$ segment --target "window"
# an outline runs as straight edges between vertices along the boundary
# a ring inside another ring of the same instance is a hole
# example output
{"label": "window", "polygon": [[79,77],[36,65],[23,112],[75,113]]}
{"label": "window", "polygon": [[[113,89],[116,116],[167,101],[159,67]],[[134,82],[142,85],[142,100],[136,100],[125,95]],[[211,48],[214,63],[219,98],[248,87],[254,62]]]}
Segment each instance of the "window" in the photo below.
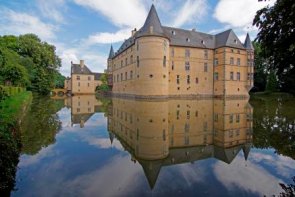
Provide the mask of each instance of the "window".
{"label": "window", "polygon": [[133,77],[133,71],[130,71],[130,79],[134,78]]}
{"label": "window", "polygon": [[78,86],[80,86],[80,82],[78,82]]}
{"label": "window", "polygon": [[174,48],[171,48],[171,57],[174,57]]}
{"label": "window", "polygon": [[233,123],[233,114],[230,114],[229,119],[229,123]]}
{"label": "window", "polygon": [[215,72],[214,75],[214,79],[217,80],[218,80],[218,72]]}
{"label": "window", "polygon": [[218,58],[215,58],[214,61],[214,65],[217,66],[218,64]]}
{"label": "window", "polygon": [[185,69],[186,71],[190,70],[190,64],[187,60],[185,63]]}
{"label": "window", "polygon": [[240,50],[237,50],[237,53],[240,54]]}
{"label": "window", "polygon": [[88,88],[90,86],[89,82],[88,84]]}
{"label": "window", "polygon": [[90,81],[91,80],[91,76],[88,76],[88,80]]}
{"label": "window", "polygon": [[[190,126],[188,123],[185,123],[185,127],[184,130],[186,133],[189,132]],[[189,116],[189,112],[191,111],[187,111],[188,115],[186,116]],[[189,118],[188,117],[188,119],[189,119]]]}
{"label": "window", "polygon": [[218,122],[218,114],[214,114],[214,122]]}
{"label": "window", "polygon": [[180,82],[180,77],[181,76],[177,75],[177,84],[181,83]]}
{"label": "window", "polygon": [[239,123],[240,121],[240,115],[238,113],[236,116],[236,122]]}
{"label": "window", "polygon": [[131,55],[130,58],[130,64],[134,63],[133,62],[133,55]]}
{"label": "window", "polygon": [[237,80],[240,81],[240,72],[237,72]]}
{"label": "window", "polygon": [[249,72],[247,75],[247,80],[250,80],[251,78],[251,74]]}
{"label": "window", "polygon": [[114,75],[113,80],[115,83],[116,81],[116,77]]}
{"label": "window", "polygon": [[208,50],[204,50],[204,58],[207,59],[208,59]]}
{"label": "window", "polygon": [[234,63],[234,58],[232,56],[230,59],[230,65],[233,65]]}
{"label": "window", "polygon": [[119,82],[119,74],[117,74],[117,82]]}
{"label": "window", "polygon": [[185,49],[185,57],[190,57],[190,49]]}
{"label": "window", "polygon": [[171,34],[172,32],[172,35],[175,35],[176,34],[174,30],[172,30]]}
{"label": "window", "polygon": [[123,73],[121,73],[121,81],[123,81]]}
{"label": "window", "polygon": [[172,61],[171,69],[174,70],[174,61]]}
{"label": "window", "polygon": [[121,67],[123,67],[123,60],[121,60]]}
{"label": "window", "polygon": [[139,49],[139,42],[137,40],[137,52]]}
{"label": "window", "polygon": [[163,67],[166,67],[166,56],[164,56],[163,59]]}
{"label": "window", "polygon": [[234,73],[232,72],[230,72],[230,80],[234,80]]}
{"label": "window", "polygon": [[190,84],[190,75],[187,75],[187,84]]}
{"label": "window", "polygon": [[80,80],[80,76],[77,76],[76,79],[79,80]]}
{"label": "window", "polygon": [[190,42],[190,39],[188,38],[185,39],[187,40],[185,41]]}
{"label": "window", "polygon": [[125,59],[125,66],[127,66],[127,65],[128,61],[127,63],[128,59],[126,57]]}
{"label": "window", "polygon": [[185,136],[185,143],[184,141],[185,145],[189,145],[189,136]]}
{"label": "window", "polygon": [[240,58],[237,58],[237,65],[240,66]]}
{"label": "window", "polygon": [[206,63],[204,63],[204,72],[208,72],[208,64]]}
{"label": "window", "polygon": [[198,84],[199,81],[198,78],[195,78],[196,85],[197,84]]}
{"label": "window", "polygon": [[139,67],[139,56],[137,56],[137,67]]}
{"label": "window", "polygon": [[127,72],[125,72],[125,80],[127,80]]}
{"label": "window", "polygon": [[148,76],[151,78],[153,78],[153,75],[151,74]]}

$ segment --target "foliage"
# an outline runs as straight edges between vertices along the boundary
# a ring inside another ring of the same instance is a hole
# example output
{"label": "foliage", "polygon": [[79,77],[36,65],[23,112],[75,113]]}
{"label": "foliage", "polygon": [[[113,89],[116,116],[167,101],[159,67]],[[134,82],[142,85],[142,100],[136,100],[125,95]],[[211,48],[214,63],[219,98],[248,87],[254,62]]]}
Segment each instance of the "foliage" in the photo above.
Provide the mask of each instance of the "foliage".
{"label": "foliage", "polygon": [[277,91],[278,87],[278,82],[276,76],[277,75],[273,72],[271,72],[268,76],[267,78],[266,91],[270,92],[274,92]]}
{"label": "foliage", "polygon": [[4,196],[9,196],[11,191],[14,187],[15,179],[16,167],[18,163],[18,159],[20,150],[20,134],[18,124],[18,120],[21,116],[23,111],[27,108],[31,101],[32,95],[30,92],[21,92],[23,93],[16,94],[1,102],[0,105],[0,193]]}
{"label": "foliage", "polygon": [[295,122],[295,105],[294,107],[295,98],[286,94],[282,95],[275,95],[273,94],[268,96],[267,95],[259,96],[252,96],[250,102],[254,109],[253,114],[253,143],[255,147],[260,148],[269,148],[273,147],[276,151],[276,153],[291,157],[295,159]]}
{"label": "foliage", "polygon": [[106,92],[110,90],[109,86],[108,85],[108,75],[105,73],[103,73],[100,78],[100,79],[102,82],[102,84],[95,89],[98,91]]}
{"label": "foliage", "polygon": [[254,50],[255,48],[254,61],[255,69],[254,78],[254,82],[255,90],[258,91],[264,91],[266,87],[267,78],[268,66],[269,65],[268,60],[263,57],[262,58],[262,53],[260,44],[257,42],[253,42]]}
{"label": "foliage", "polygon": [[280,84],[279,83],[281,90],[295,93],[295,64],[294,66],[295,58],[295,19],[295,1],[291,0],[277,0],[273,7],[267,7],[257,11],[256,15],[253,21],[253,25],[255,25],[259,30],[256,40],[261,44],[262,56],[268,59],[269,65],[269,70],[271,70],[277,74]]}
{"label": "foliage", "polygon": [[40,40],[36,35],[32,34],[24,34],[26,35],[14,36],[6,36],[0,37],[0,83],[4,84],[6,80],[12,81],[13,85],[20,86],[24,86],[33,91],[43,94],[48,94],[52,88],[54,88],[56,84],[60,85],[60,75],[58,72],[59,67],[61,66],[61,62],[60,58],[56,54],[56,50],[54,46]]}
{"label": "foliage", "polygon": [[284,191],[285,192],[281,192],[279,196],[282,197],[292,197],[292,196],[294,197],[295,195],[295,175],[292,179],[293,183],[289,184],[279,183],[281,184],[279,184]]}
{"label": "foliage", "polygon": [[66,77],[62,75],[58,72],[57,71],[54,77],[55,77],[54,83],[55,81],[55,88],[64,88],[64,82],[66,78]]}
{"label": "foliage", "polygon": [[57,113],[64,105],[63,100],[54,100],[47,97],[34,95],[34,98],[32,102],[31,108],[24,120],[21,129],[22,135],[21,139],[22,145],[22,153],[28,154],[32,155],[38,153],[42,147],[46,147],[55,142],[55,137],[56,133],[60,130],[61,126],[61,122],[59,120]]}

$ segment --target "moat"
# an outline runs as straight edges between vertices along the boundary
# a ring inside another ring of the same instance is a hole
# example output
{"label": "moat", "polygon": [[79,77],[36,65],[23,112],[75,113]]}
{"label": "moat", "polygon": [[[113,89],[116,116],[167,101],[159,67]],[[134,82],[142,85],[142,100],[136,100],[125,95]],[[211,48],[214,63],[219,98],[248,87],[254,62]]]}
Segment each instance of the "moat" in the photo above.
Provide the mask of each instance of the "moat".
{"label": "moat", "polygon": [[41,97],[35,97],[30,110],[22,125],[21,132],[22,149],[16,177],[15,191],[12,192],[12,196],[264,196],[278,195],[285,192],[280,184],[294,184],[292,179],[295,175],[295,99],[291,97],[273,97],[267,96],[251,98],[250,100],[231,100],[211,99],[189,100],[132,100],[117,98],[97,98],[93,96],[76,96],[63,99],[53,99]]}

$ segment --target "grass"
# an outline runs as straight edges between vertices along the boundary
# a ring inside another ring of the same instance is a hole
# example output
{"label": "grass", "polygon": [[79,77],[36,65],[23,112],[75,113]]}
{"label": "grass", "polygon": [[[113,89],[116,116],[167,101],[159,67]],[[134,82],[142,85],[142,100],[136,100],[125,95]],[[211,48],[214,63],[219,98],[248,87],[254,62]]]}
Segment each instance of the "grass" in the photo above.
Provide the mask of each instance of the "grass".
{"label": "grass", "polygon": [[32,93],[30,92],[22,92],[18,94],[17,94],[6,99],[0,103],[0,123],[3,124],[8,123],[12,123],[20,118],[24,109],[24,105],[31,101],[32,97]]}
{"label": "grass", "polygon": [[27,108],[31,102],[32,98],[32,92],[21,92],[9,97],[4,100],[0,101],[0,178],[0,192],[4,196],[9,196],[11,191],[14,187],[15,180],[16,166],[17,166],[20,149],[20,138],[19,125],[20,121],[25,113]]}

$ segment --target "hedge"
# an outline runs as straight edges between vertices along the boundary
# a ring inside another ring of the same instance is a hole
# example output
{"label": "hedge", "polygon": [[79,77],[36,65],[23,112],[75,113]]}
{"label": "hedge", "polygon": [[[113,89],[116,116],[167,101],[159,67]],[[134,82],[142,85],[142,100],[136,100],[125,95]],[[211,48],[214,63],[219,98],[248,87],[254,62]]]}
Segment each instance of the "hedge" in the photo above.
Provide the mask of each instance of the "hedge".
{"label": "hedge", "polygon": [[0,85],[0,103],[3,99],[4,100],[8,97],[13,96],[17,94],[25,91],[26,89],[22,87],[20,87],[6,86]]}

